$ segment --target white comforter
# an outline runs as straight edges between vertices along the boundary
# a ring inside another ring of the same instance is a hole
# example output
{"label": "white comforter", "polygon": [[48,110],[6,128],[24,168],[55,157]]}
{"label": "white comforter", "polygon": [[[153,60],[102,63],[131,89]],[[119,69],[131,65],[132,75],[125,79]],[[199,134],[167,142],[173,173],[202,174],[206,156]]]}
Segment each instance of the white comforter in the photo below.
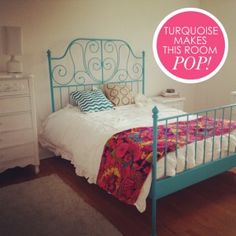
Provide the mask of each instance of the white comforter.
{"label": "white comforter", "polygon": [[[90,113],[85,114],[78,111],[76,107],[69,106],[50,115],[43,125],[40,134],[40,142],[43,146],[48,148],[57,155],[61,155],[65,159],[70,160],[75,167],[77,175],[86,177],[89,183],[96,183],[97,176],[103,151],[104,146],[106,142],[113,134],[130,128],[139,127],[152,126],[152,113],[153,103],[142,107],[138,107],[133,105],[118,107],[114,110]],[[188,145],[188,156],[185,158],[185,147],[178,150],[178,158],[176,158],[175,152],[167,154],[167,176],[173,176],[178,172],[184,170],[185,160],[187,160],[187,168],[191,168],[203,162],[203,143],[201,140],[198,144],[197,156],[195,161],[195,152],[194,143]],[[135,205],[140,212],[144,211],[146,207],[146,199],[150,190],[151,182],[151,174],[149,174]],[[159,111],[159,118],[168,117],[184,113],[181,111],[166,107],[162,105],[158,104]],[[158,161],[157,170],[157,178],[164,176],[164,158]],[[212,153],[212,140],[210,137],[206,143],[206,160],[210,160]],[[214,159],[218,158],[220,146],[220,139],[215,137],[215,144]],[[230,150],[235,151],[236,141],[235,135],[231,135]],[[223,135],[223,149],[226,151],[228,147],[228,135]],[[196,117],[190,117],[191,120]]]}

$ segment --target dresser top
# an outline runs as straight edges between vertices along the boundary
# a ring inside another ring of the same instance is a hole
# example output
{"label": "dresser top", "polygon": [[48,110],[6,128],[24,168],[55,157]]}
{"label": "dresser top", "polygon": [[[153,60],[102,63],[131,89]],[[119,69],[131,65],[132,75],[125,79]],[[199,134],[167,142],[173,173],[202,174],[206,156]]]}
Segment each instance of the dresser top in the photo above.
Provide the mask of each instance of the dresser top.
{"label": "dresser top", "polygon": [[28,77],[32,78],[33,76],[32,74],[20,73],[14,73],[0,72],[0,80],[9,79],[19,79],[30,78]]}

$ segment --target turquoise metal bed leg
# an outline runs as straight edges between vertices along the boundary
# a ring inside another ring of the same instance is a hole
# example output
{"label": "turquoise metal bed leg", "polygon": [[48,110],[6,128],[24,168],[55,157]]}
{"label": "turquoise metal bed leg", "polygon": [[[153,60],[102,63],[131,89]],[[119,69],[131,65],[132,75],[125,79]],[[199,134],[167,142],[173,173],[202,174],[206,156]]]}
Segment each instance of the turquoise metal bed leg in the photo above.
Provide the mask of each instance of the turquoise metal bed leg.
{"label": "turquoise metal bed leg", "polygon": [[152,204],[152,225],[151,236],[155,236],[157,235],[156,216],[156,194],[156,190],[155,186],[156,180],[156,173],[157,155],[157,145],[158,127],[157,128],[158,113],[159,111],[156,106],[155,106],[152,111],[153,113],[153,149],[152,168],[152,184],[151,188]]}

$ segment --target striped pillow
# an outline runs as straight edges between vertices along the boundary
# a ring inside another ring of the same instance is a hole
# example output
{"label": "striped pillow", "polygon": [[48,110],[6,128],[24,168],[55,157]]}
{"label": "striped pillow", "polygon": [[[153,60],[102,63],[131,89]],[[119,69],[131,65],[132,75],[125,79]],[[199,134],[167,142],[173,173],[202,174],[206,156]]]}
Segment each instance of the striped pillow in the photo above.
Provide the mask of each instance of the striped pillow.
{"label": "striped pillow", "polygon": [[71,97],[74,102],[79,106],[81,111],[84,112],[94,112],[106,110],[114,108],[113,107],[112,103],[106,98],[102,91],[98,89],[99,90],[85,91],[75,91],[71,93]]}

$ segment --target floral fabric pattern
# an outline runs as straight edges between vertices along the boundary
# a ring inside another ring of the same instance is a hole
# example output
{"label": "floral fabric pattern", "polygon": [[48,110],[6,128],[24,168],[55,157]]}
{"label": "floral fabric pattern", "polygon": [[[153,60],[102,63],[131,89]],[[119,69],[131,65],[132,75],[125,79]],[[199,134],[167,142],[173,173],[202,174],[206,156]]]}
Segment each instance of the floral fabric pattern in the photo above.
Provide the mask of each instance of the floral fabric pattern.
{"label": "floral fabric pattern", "polygon": [[[128,204],[134,204],[136,201],[143,185],[151,169],[152,157],[153,127],[139,127],[120,132],[112,136],[107,142],[104,148],[103,154],[97,179],[97,184],[103,189],[122,201]],[[174,151],[178,148],[190,143],[208,138],[214,136],[222,135],[230,132],[236,128],[236,121],[220,120],[215,120],[204,116],[197,119],[189,121],[181,121],[174,123],[167,124],[167,126],[163,125],[158,126],[157,151],[158,154],[157,159],[164,157],[166,153]]]}

